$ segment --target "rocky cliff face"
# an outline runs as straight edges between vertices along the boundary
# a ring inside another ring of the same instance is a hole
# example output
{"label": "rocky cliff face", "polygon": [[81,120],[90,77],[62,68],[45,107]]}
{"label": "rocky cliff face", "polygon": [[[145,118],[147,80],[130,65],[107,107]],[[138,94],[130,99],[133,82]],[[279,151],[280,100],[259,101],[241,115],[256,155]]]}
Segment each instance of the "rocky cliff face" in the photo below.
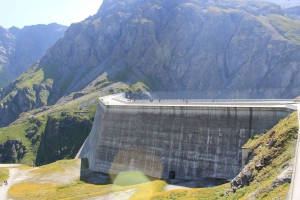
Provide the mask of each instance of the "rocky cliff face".
{"label": "rocky cliff face", "polygon": [[67,28],[68,27],[56,24],[51,24],[47,25],[42,25],[26,26],[21,29],[14,27],[9,29],[5,29],[0,26],[0,76],[1,78],[0,83],[0,87],[4,87],[11,81],[32,66],[32,64],[41,58],[45,54],[47,49],[56,42],[59,38],[63,37],[64,33]]}
{"label": "rocky cliff face", "polygon": [[16,140],[7,140],[5,143],[1,144],[0,145],[0,163],[16,163],[20,161],[25,155],[28,151],[27,147],[25,146],[24,145],[22,141]]}
{"label": "rocky cliff face", "polygon": [[46,123],[45,129],[41,135],[39,149],[38,147],[36,158],[36,164],[40,165],[50,163],[55,161],[66,158],[70,159],[75,157],[78,151],[83,143],[89,132],[92,125],[92,121],[88,118],[77,115],[72,115],[67,112],[62,112],[60,117],[54,116],[49,116]]}
{"label": "rocky cliff face", "polygon": [[13,41],[15,40],[15,36],[14,35],[9,33],[9,31],[5,29],[0,26],[0,87],[7,85],[12,78],[12,76],[9,72],[7,65],[9,61],[8,57],[9,56],[7,55],[12,53],[12,49],[14,45]]}
{"label": "rocky cliff face", "polygon": [[[88,68],[113,68],[120,69],[125,66],[131,66],[146,76],[152,78],[160,84],[163,90],[174,91],[182,90],[195,91],[204,97],[216,98],[220,97],[231,98],[292,98],[300,93],[298,89],[300,42],[299,37],[292,41],[292,36],[288,37],[285,33],[289,28],[277,26],[281,21],[289,20],[279,5],[264,3],[238,3],[234,1],[195,1],[191,0],[166,2],[162,0],[134,1],[104,1],[98,13],[94,16],[81,23],[73,24],[68,30],[65,37],[50,49],[41,61],[57,60],[64,63],[60,70],[68,73],[72,72],[76,73],[68,91],[81,89],[85,84],[79,85],[83,69]],[[293,21],[296,25],[295,29],[300,30],[299,22]],[[86,78],[87,84],[97,77]],[[104,69],[98,71],[100,76]]]}
{"label": "rocky cliff face", "polygon": [[12,122],[18,117],[20,113],[28,111],[45,105],[46,104],[38,100],[41,98],[36,99],[36,95],[38,97],[40,96],[34,94],[39,94],[38,89],[34,90],[29,87],[25,87],[15,91],[13,96],[10,96],[9,100],[5,102],[0,104],[0,112],[3,117],[0,117],[0,127],[5,126],[11,123]]}
{"label": "rocky cliff face", "polygon": [[[278,5],[264,2],[238,1],[186,0],[132,0],[128,1],[114,0],[104,0],[97,14],[80,23],[72,24],[66,32],[64,37],[49,49],[41,61],[25,74],[0,92],[0,101],[9,107],[16,107],[13,99],[19,90],[34,91],[38,87],[43,92],[23,93],[36,104],[31,108],[36,108],[44,105],[55,104],[61,97],[66,96],[74,92],[89,91],[105,80],[111,83],[121,81],[129,85],[139,81],[146,83],[151,90],[175,92],[188,91],[196,93],[199,98],[293,98],[300,94],[300,39],[299,35],[300,27],[300,22],[288,17],[287,11]],[[29,102],[21,108],[23,112],[29,109],[34,104]],[[0,108],[0,119],[3,112]],[[17,111],[14,116],[18,115]]]}

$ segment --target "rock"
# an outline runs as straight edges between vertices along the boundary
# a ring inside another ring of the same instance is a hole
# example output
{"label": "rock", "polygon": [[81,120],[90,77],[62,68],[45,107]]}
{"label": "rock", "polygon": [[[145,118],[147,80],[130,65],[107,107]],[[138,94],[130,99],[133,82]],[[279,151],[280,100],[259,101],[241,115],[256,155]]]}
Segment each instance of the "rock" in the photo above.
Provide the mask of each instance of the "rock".
{"label": "rock", "polygon": [[77,92],[79,93],[74,93],[73,98],[74,99],[78,98],[85,95],[85,93],[83,93]]}
{"label": "rock", "polygon": [[0,145],[0,162],[3,163],[16,163],[22,159],[28,151],[27,147],[21,142],[23,141],[15,140],[7,140],[6,142]]}
{"label": "rock", "polygon": [[249,185],[250,181],[252,181],[253,177],[253,172],[250,168],[250,166],[248,163],[242,170],[231,182],[231,187],[234,192],[235,190]]}
{"label": "rock", "polygon": [[255,169],[259,170],[266,166],[270,164],[269,162],[271,158],[271,156],[267,155],[269,156],[263,157],[255,161]]}
{"label": "rock", "polygon": [[[62,116],[58,117],[49,115],[47,120],[44,132],[40,135],[37,135],[31,139],[33,144],[39,141],[40,143],[36,159],[36,163],[42,164],[46,164],[65,158],[74,158],[88,134],[93,123],[88,118],[80,116],[71,116],[71,113],[65,112]],[[44,155],[53,155],[48,157]]]}
{"label": "rock", "polygon": [[272,148],[275,144],[277,141],[276,139],[269,139],[266,144],[266,146],[269,146],[267,147]]}
{"label": "rock", "polygon": [[285,165],[285,169],[282,171],[280,175],[279,174],[275,180],[273,180],[271,187],[272,190],[281,185],[285,183],[291,183],[291,181],[293,173],[293,165],[290,165],[290,163],[288,163]]}

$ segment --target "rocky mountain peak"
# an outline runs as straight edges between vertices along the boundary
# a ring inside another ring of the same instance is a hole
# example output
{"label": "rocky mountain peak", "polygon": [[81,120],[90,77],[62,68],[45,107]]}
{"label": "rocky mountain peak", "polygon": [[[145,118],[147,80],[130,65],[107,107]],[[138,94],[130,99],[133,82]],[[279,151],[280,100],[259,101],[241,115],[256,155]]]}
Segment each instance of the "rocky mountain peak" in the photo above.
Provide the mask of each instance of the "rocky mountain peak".
{"label": "rocky mountain peak", "polygon": [[[300,41],[296,34],[289,34],[288,27],[280,26],[285,20],[299,28],[298,24],[287,18],[281,6],[271,3],[252,1],[242,1],[181,0],[171,2],[163,0],[149,0],[145,1],[137,0],[126,1],[106,0],[101,6],[97,14],[80,23],[72,24],[66,32],[65,37],[56,43],[46,54],[41,63],[45,63],[51,60],[62,64],[58,69],[64,78],[71,73],[75,73],[67,91],[71,92],[80,89],[105,71],[114,67],[114,71],[123,70],[125,66],[129,66],[138,71],[145,77],[150,77],[165,90],[172,91],[185,90],[198,92],[200,96],[207,98],[226,97],[233,98],[237,96],[247,98],[267,97],[267,98],[295,96],[297,93],[290,93],[285,89],[278,89],[292,86],[286,79],[294,79],[289,75],[275,88],[270,85],[272,81],[267,78],[269,73],[274,72],[274,68],[282,70],[283,64],[281,60],[287,60],[287,54],[291,70],[299,64],[294,54],[298,54]],[[82,74],[92,70],[96,73],[85,79],[86,83],[81,82]],[[265,90],[265,85],[269,85],[272,92]],[[128,79],[145,79],[132,77]]]}

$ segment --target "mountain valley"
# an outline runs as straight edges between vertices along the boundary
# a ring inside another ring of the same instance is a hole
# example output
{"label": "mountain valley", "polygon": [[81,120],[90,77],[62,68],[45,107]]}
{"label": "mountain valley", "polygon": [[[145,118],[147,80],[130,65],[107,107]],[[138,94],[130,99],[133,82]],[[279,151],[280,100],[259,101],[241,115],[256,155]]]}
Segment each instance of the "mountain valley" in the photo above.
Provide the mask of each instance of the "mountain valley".
{"label": "mountain valley", "polygon": [[[300,16],[299,7],[282,7],[272,3],[256,1],[226,0],[222,1],[204,0],[104,0],[98,12],[81,22],[75,23],[68,28],[57,24],[29,26],[22,29],[13,28],[7,29],[0,28],[0,140],[0,163],[19,163],[38,166],[47,164],[63,159],[73,159],[91,129],[99,97],[118,92],[125,92],[133,98],[218,99],[295,99],[300,93]],[[289,185],[288,181],[277,182],[279,175],[291,165],[297,130],[296,114],[293,114],[263,136],[256,136],[248,142],[256,147],[255,157],[248,166],[254,178],[250,184],[232,193],[228,185],[213,189],[218,197],[243,198],[247,199],[247,195],[263,198],[268,195],[273,198],[270,190],[282,197],[288,192]],[[273,156],[271,164],[260,170],[255,169],[255,162],[259,162],[260,157],[269,157],[268,153]],[[267,149],[267,143],[274,136],[277,140],[285,134],[287,138],[272,149]],[[180,197],[207,194],[200,191],[187,192],[182,190],[175,193]],[[157,199],[167,199],[171,193],[158,194],[163,190],[157,189]],[[34,36],[41,26],[44,31],[38,36]],[[259,190],[255,185],[263,183],[263,189]],[[25,51],[26,47],[32,47],[30,51]],[[24,33],[21,39],[17,39],[20,34]],[[269,179],[267,170],[272,175]]]}

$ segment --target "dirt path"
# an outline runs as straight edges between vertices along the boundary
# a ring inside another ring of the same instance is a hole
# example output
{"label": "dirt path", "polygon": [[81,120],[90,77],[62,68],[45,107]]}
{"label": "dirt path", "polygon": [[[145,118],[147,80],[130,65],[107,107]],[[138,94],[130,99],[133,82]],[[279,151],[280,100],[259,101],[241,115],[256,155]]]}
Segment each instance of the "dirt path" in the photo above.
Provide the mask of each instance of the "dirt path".
{"label": "dirt path", "polygon": [[[16,178],[18,174],[19,169],[17,168],[9,168],[9,178],[7,179],[8,185],[4,185],[4,184],[2,181],[0,188],[0,200],[7,200],[7,193],[10,187],[15,183],[16,179]],[[4,168],[11,167],[15,167],[19,165],[9,165],[1,164],[0,167],[6,167]]]}
{"label": "dirt path", "polygon": [[9,170],[9,177],[7,180],[8,185],[4,185],[4,184],[2,181],[0,184],[0,200],[7,200],[8,198],[8,191],[12,185],[13,185],[22,181],[26,179],[28,179],[27,172],[28,172],[35,169],[23,170],[18,168],[19,164],[0,164],[0,168],[8,168]]}

